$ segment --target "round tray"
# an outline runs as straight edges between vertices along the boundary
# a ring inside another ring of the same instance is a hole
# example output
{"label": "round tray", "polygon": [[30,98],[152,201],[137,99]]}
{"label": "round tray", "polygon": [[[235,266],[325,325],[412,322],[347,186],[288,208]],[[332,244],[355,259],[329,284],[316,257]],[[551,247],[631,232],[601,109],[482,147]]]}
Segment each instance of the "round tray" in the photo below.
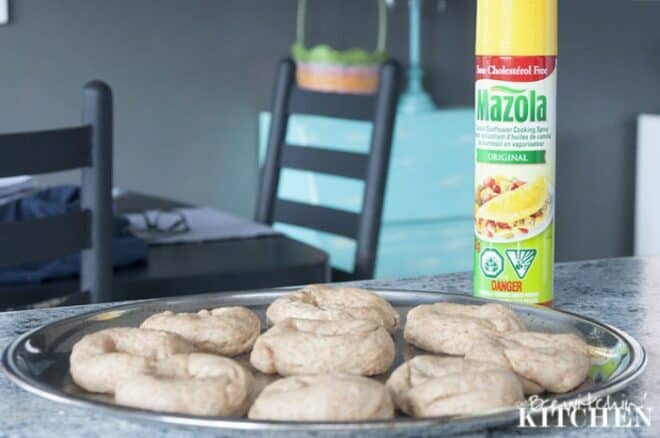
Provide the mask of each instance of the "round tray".
{"label": "round tray", "polygon": [[[27,391],[54,401],[123,417],[173,424],[219,429],[226,433],[259,432],[266,434],[307,434],[320,432],[401,435],[412,435],[461,432],[506,424],[516,421],[520,415],[518,407],[502,409],[483,415],[418,419],[400,416],[392,420],[343,423],[256,421],[240,418],[204,417],[163,413],[134,409],[113,404],[110,397],[86,393],[74,384],[69,373],[69,356],[72,347],[82,336],[106,328],[124,326],[137,326],[151,314],[166,310],[185,312],[230,305],[242,305],[250,308],[259,314],[263,321],[266,307],[276,298],[286,294],[287,290],[280,289],[251,292],[210,294],[139,302],[87,313],[55,322],[24,334],[7,347],[2,356],[2,365],[9,378]],[[610,394],[620,390],[641,374],[646,364],[646,352],[638,341],[619,329],[581,316],[542,307],[510,304],[524,319],[529,329],[547,332],[571,332],[581,335],[598,353],[592,357],[592,366],[588,380],[575,390],[566,394],[545,396],[547,400],[583,402]],[[491,301],[462,295],[434,292],[371,289],[394,305],[401,315],[402,328],[408,310],[416,305],[441,301],[465,304],[483,304]],[[401,329],[396,334],[397,356],[392,369],[421,351],[404,342]]]}

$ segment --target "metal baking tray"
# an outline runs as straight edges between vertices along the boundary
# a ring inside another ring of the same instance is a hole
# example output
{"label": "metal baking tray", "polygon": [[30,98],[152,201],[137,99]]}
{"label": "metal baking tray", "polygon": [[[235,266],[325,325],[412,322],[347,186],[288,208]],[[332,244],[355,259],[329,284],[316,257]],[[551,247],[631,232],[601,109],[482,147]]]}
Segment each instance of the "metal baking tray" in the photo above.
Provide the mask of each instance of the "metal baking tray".
{"label": "metal baking tray", "polygon": [[[417,419],[401,416],[391,420],[341,423],[255,421],[244,418],[204,417],[163,413],[135,409],[115,405],[110,397],[86,393],[74,384],[69,373],[69,355],[73,345],[84,335],[106,328],[124,326],[137,326],[151,314],[165,310],[188,312],[209,308],[241,304],[259,313],[265,328],[265,309],[275,299],[291,291],[280,289],[249,292],[208,294],[146,301],[109,308],[61,320],[24,334],[7,347],[2,356],[2,365],[9,378],[23,388],[37,395],[60,403],[87,408],[122,417],[203,428],[211,428],[224,434],[241,434],[245,432],[267,434],[306,435],[326,432],[333,433],[419,436],[427,434],[456,433],[515,422],[519,417],[518,407],[506,408],[483,415]],[[549,332],[571,332],[581,335],[597,352],[592,358],[592,367],[587,381],[574,391],[560,395],[547,395],[546,400],[579,402],[597,398],[619,391],[642,373],[647,361],[645,351],[638,341],[619,329],[597,321],[569,313],[540,307],[511,304],[513,308],[523,317],[530,330]],[[464,304],[482,304],[490,301],[463,295],[424,291],[371,289],[391,303],[399,311],[403,328],[407,311],[416,305],[443,301]],[[396,334],[397,356],[392,369],[421,351],[404,343],[401,329]]]}

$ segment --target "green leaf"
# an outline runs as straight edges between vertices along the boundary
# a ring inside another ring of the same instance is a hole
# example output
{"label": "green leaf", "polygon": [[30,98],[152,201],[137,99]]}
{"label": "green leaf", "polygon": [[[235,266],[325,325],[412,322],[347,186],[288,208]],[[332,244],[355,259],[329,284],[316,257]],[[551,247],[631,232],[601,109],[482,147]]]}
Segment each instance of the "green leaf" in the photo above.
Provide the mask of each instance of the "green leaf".
{"label": "green leaf", "polygon": [[387,53],[382,51],[376,51],[372,52],[359,48],[353,48],[342,51],[337,50],[328,45],[321,44],[310,48],[305,48],[301,43],[294,43],[291,48],[292,55],[296,61],[322,64],[339,65],[360,66],[377,65],[383,63],[387,58]]}

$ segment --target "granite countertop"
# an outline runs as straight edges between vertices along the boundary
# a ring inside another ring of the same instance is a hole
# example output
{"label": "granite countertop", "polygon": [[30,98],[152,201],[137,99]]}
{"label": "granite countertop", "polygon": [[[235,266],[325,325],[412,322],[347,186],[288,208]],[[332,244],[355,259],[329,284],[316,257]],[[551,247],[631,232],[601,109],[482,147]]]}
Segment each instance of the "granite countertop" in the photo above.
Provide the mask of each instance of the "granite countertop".
{"label": "granite countertop", "polygon": [[[542,430],[560,436],[580,436],[605,433],[609,436],[660,436],[660,371],[656,366],[660,353],[660,258],[622,258],[561,264],[556,266],[555,304],[557,308],[594,318],[622,329],[638,339],[648,351],[648,366],[643,376],[617,395],[617,399],[626,400],[651,409],[651,427],[631,428],[585,429],[570,428]],[[199,430],[144,422],[122,420],[113,416],[94,413],[89,410],[67,406],[39,398],[21,390],[0,373],[0,436],[125,436],[202,436]],[[15,337],[41,325],[65,317],[101,308],[108,305],[88,305],[66,308],[0,313],[0,349],[4,349]],[[441,276],[392,281],[378,280],[359,283],[365,286],[469,293],[472,289],[471,273],[461,273]],[[503,436],[539,433],[538,429],[520,429],[513,425],[508,427],[484,431],[480,434]]]}

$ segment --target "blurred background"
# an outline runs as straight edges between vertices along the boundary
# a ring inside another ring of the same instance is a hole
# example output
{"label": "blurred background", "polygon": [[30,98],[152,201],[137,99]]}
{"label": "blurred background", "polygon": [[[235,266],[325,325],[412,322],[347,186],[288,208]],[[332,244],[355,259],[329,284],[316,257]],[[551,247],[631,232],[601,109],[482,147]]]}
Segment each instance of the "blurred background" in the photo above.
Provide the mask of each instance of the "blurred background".
{"label": "blurred background", "polygon": [[[258,182],[259,112],[269,108],[277,61],[286,56],[295,37],[296,0],[57,0],[12,0],[10,25],[0,26],[0,51],[3,55],[0,79],[4,85],[0,108],[0,131],[7,132],[66,125],[79,117],[79,89],[90,78],[101,78],[112,86],[115,98],[114,185],[214,207],[248,218],[253,215]],[[564,0],[560,2],[560,70],[558,96],[557,241],[556,253],[558,261],[631,255],[633,251],[636,138],[637,115],[660,111],[660,30],[657,3],[626,0]],[[439,108],[470,107],[473,101],[474,0],[424,1],[422,16],[422,55],[426,86]],[[328,42],[339,48],[373,44],[377,20],[371,0],[311,0],[308,15],[308,42]],[[408,14],[406,2],[398,0],[391,9],[387,45],[390,55],[405,63],[408,55]],[[68,182],[69,174],[49,176],[53,182]],[[465,264],[469,268],[472,258],[467,247]],[[420,198],[419,203],[434,203],[440,200]]]}

